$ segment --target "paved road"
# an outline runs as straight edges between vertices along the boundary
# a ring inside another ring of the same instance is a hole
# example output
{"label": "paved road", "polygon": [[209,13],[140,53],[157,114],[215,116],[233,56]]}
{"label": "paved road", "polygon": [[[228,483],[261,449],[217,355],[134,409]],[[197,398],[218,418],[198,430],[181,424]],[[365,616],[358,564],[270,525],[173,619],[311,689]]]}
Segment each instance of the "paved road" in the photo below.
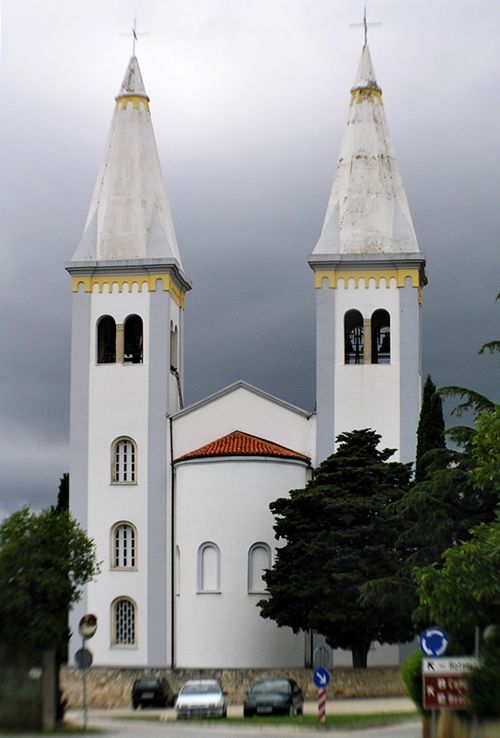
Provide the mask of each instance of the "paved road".
{"label": "paved road", "polygon": [[[253,725],[251,721],[244,725],[232,725],[222,721],[217,724],[190,723],[189,721],[176,722],[173,710],[145,711],[144,716],[153,716],[156,712],[161,713],[162,721],[148,720],[122,719],[139,715],[130,709],[116,710],[90,710],[88,720],[89,735],[94,727],[112,738],[233,738],[237,736],[244,738],[263,738],[270,736],[285,738],[318,738],[322,731],[296,727]],[[381,712],[402,712],[415,710],[413,704],[405,698],[390,698],[386,699],[358,699],[328,701],[327,714]],[[367,729],[333,730],[327,733],[334,738],[421,738],[421,723],[416,721],[398,725]],[[81,726],[82,710],[69,712],[68,718],[74,725]],[[229,706],[229,715],[242,716],[242,705]],[[316,714],[317,706],[312,702],[305,702],[305,710],[306,714]],[[19,738],[19,734],[0,733],[1,738]],[[40,738],[41,735],[23,734],[23,738]]]}
{"label": "paved road", "polygon": [[[100,718],[92,720],[90,724],[105,730],[107,735],[119,738],[232,738],[237,735],[243,738],[263,738],[270,736],[285,738],[318,738],[319,730],[301,729],[296,727],[278,726],[258,726],[244,725],[232,726],[226,723],[218,725],[191,724],[187,721],[179,724],[174,721],[140,721],[140,723],[130,720],[113,720]],[[360,730],[343,730],[327,731],[333,738],[421,738],[421,722],[413,722],[399,725]]]}
{"label": "paved road", "polygon": [[[317,730],[302,730],[296,727],[276,726],[259,726],[259,728],[249,726],[209,725],[183,723],[179,724],[173,721],[131,721],[99,718],[90,720],[87,734],[92,735],[92,728],[98,728],[100,732],[94,734],[99,738],[105,735],[111,738],[232,738],[237,735],[243,738],[264,738],[270,736],[284,738],[316,738],[325,732]],[[420,721],[398,725],[359,730],[334,730],[326,733],[333,738],[421,738],[422,730]],[[0,733],[1,738],[19,738],[19,734]],[[23,738],[40,738],[40,734],[30,734],[22,733]]]}

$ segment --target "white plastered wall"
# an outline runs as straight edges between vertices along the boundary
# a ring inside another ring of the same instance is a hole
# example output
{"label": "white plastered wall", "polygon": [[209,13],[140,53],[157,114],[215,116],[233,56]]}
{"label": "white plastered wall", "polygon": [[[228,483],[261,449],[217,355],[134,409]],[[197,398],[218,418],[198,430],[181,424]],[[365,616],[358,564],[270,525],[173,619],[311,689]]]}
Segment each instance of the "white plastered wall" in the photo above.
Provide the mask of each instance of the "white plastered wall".
{"label": "white plastered wall", "polygon": [[[398,449],[391,460],[399,460],[400,434],[400,385],[399,350],[400,346],[399,291],[393,278],[388,288],[382,279],[380,288],[375,288],[375,280],[371,280],[368,288],[364,288],[364,281],[360,280],[360,286],[356,289],[352,279],[346,289],[341,282],[335,293],[335,356],[334,431],[335,435],[356,429],[371,428],[382,436],[381,447],[388,447]],[[389,313],[391,322],[391,363],[386,365],[345,365],[344,360],[344,315],[351,309],[359,310],[365,320],[370,318],[375,310],[384,309]]]}
{"label": "white plastered wall", "polygon": [[271,441],[308,456],[314,465],[315,439],[315,416],[309,417],[302,411],[296,411],[274,400],[270,396],[261,394],[241,385],[196,406],[192,411],[181,414],[174,419],[173,443],[174,459],[236,430],[251,434]]}
{"label": "white plastered wall", "polygon": [[[183,462],[176,466],[176,541],[180,554],[176,576],[177,592],[175,597],[176,667],[234,668],[257,667],[300,667],[304,665],[305,640],[303,635],[294,635],[290,629],[277,627],[274,622],[261,618],[256,604],[265,594],[248,594],[248,551],[255,542],[267,543],[273,552],[277,545],[272,528],[274,519],[269,509],[270,502],[288,493],[290,489],[305,487],[308,471],[304,464],[264,458],[240,457]],[[208,541],[216,544],[220,551],[220,593],[198,593],[197,563],[199,546]]]}
{"label": "white plastered wall", "polygon": [[[148,379],[148,341],[144,341],[143,364],[96,364],[96,327],[99,316],[110,315],[120,324],[130,314],[139,314],[143,318],[144,337],[148,335],[149,293],[136,291],[119,293],[116,287],[113,294],[92,294],[90,331],[89,438],[88,532],[97,545],[97,556],[101,562],[101,572],[97,580],[88,587],[88,609],[97,615],[99,624],[91,645],[95,664],[129,665],[146,663],[147,635],[145,609],[147,598],[147,484]],[[112,570],[111,565],[111,527],[119,521],[128,521],[138,529],[136,570]],[[111,602],[122,595],[130,598],[136,603],[136,646],[113,646],[111,642]],[[137,484],[111,484],[111,447],[113,440],[120,436],[129,436],[135,441],[137,448]]]}

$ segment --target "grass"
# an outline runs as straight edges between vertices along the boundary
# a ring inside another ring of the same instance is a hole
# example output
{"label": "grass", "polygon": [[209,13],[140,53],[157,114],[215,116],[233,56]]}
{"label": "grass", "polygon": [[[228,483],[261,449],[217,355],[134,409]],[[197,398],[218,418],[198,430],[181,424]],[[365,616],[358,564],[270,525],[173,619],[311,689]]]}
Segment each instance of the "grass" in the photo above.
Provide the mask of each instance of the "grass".
{"label": "grass", "polygon": [[[332,728],[374,727],[395,724],[415,719],[418,713],[403,713],[396,712],[392,713],[343,714],[326,715],[326,726]],[[236,724],[252,725],[256,724],[275,725],[291,725],[311,728],[319,725],[319,721],[317,715],[303,715],[301,716],[269,716],[265,717],[261,716],[257,716],[250,718],[229,718],[231,725]]]}
{"label": "grass", "polygon": [[[376,727],[397,724],[418,719],[419,715],[417,712],[387,712],[383,713],[359,713],[326,715],[326,728],[339,728]],[[229,717],[225,720],[218,718],[189,718],[181,722],[185,723],[202,722],[206,724],[222,723],[236,726],[241,725],[249,726],[266,725],[290,725],[310,728],[319,727],[318,715],[303,715],[301,716],[256,716],[251,718],[235,717]],[[141,720],[160,720],[160,716],[153,714],[149,715],[142,713],[122,716],[118,719]]]}

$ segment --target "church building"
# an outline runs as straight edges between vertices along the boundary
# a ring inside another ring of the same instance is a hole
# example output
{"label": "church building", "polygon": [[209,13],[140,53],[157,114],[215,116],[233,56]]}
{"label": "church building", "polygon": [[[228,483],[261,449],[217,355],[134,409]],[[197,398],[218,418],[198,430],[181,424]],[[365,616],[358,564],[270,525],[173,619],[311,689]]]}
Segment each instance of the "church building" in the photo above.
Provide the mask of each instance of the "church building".
{"label": "church building", "polygon": [[[94,612],[99,622],[91,647],[96,665],[196,668],[241,668],[302,667],[312,661],[311,638],[261,618],[256,603],[266,595],[262,572],[271,566],[277,549],[269,503],[308,483],[314,468],[335,450],[334,439],[340,432],[369,427],[382,434],[382,443],[396,449],[395,460],[414,461],[421,388],[420,308],[426,261],[418,246],[406,196],[387,128],[381,93],[365,43],[351,96],[347,125],[321,235],[309,259],[316,296],[316,410],[303,410],[241,380],[190,406],[184,406],[184,311],[189,309],[190,280],[185,273],[164,186],[151,122],[150,105],[136,57],[131,58],[116,103],[108,139],[81,241],[66,268],[71,277],[72,303],[70,458],[70,502],[72,514],[95,542],[102,572],[87,588],[71,615],[72,656],[79,646],[78,623],[83,613]],[[397,663],[397,648],[374,646],[368,664]],[[334,652],[334,665],[348,663],[345,654]]]}

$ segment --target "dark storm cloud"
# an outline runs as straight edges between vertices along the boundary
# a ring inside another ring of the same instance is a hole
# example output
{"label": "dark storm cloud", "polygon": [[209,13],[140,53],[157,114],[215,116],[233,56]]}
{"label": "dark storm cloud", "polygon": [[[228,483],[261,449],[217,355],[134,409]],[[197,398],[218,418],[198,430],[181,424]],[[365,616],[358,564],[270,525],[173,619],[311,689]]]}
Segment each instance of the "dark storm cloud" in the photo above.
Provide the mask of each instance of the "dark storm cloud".
{"label": "dark storm cloud", "polygon": [[[240,377],[308,410],[314,408],[314,291],[307,261],[321,230],[362,41],[361,32],[348,26],[362,15],[362,3],[300,0],[173,0],[167,4],[154,0],[88,0],[84,2],[5,0],[2,5],[2,46],[0,76],[0,239],[2,251],[2,360],[0,374],[2,396],[0,514],[28,501],[38,507],[55,501],[59,477],[67,469],[70,297],[69,278],[62,266],[72,255],[82,231],[113,108],[130,49],[129,39],[120,37],[137,11],[140,29],[152,32],[137,49],[152,108],[153,122],[185,270],[195,286],[186,307],[186,397],[191,403]],[[436,384],[465,384],[498,399],[498,361],[476,353],[481,343],[498,335],[499,247],[500,115],[495,91],[500,87],[497,34],[500,12],[497,0],[480,0],[472,5],[446,0],[425,3],[373,0],[368,11],[382,26],[369,31],[372,56],[420,245],[427,255],[429,284],[424,293],[424,373],[431,372]]]}

